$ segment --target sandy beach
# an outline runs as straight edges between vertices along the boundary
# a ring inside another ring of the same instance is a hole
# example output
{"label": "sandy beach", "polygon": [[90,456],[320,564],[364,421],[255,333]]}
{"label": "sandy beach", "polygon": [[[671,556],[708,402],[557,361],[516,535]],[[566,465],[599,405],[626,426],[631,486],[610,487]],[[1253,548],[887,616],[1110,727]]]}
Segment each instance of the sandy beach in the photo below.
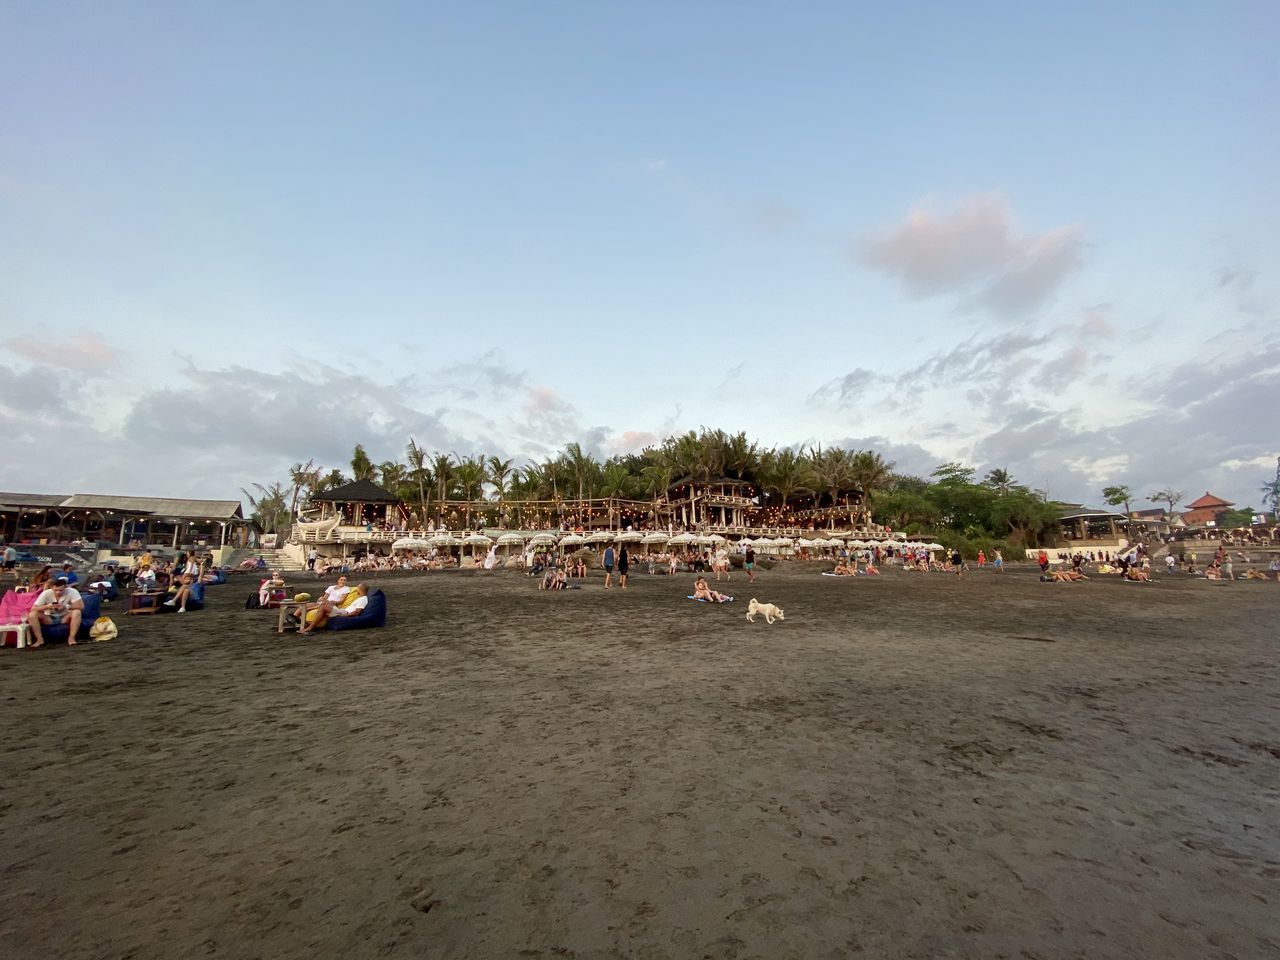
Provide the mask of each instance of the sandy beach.
{"label": "sandy beach", "polygon": [[[548,594],[515,572],[368,577],[389,596],[390,622],[384,631],[277,637],[274,612],[243,610],[252,580],[211,588],[209,609],[180,616],[116,618],[119,640],[75,649],[0,653],[0,700],[4,707],[1,955],[11,958],[333,957],[940,958],[1258,958],[1280,956],[1280,585],[1158,577],[1159,583],[1039,584],[1031,567],[965,577],[890,571],[881,579],[829,579],[801,565],[723,584],[738,602],[713,607],[684,600],[693,578],[637,575],[628,591],[604,590],[598,570],[582,590]],[[750,596],[785,607],[785,623],[746,623]]]}

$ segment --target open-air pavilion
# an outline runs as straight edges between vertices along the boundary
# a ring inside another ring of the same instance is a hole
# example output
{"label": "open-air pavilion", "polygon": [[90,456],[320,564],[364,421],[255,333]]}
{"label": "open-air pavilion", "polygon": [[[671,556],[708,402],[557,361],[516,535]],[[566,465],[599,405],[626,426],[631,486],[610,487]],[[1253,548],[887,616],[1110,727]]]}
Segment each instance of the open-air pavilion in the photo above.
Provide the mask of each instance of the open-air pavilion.
{"label": "open-air pavilion", "polygon": [[102,546],[182,546],[215,548],[243,545],[248,525],[239,500],[199,500],[90,494],[56,495],[0,492],[0,531],[8,542],[34,545],[79,542]]}

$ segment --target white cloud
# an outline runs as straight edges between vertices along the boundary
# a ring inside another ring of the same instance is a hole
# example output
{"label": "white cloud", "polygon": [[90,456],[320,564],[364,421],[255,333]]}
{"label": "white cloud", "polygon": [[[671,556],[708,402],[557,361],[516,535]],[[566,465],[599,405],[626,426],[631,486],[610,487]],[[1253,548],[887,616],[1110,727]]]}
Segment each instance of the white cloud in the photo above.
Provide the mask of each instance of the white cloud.
{"label": "white cloud", "polygon": [[992,193],[968,197],[957,202],[950,210],[940,213],[926,200],[914,205],[900,223],[867,236],[857,246],[856,254],[862,262],[900,281],[909,295],[920,298],[946,294],[959,295],[963,307],[984,309],[1003,317],[1024,317],[1042,305],[1082,263],[1083,235],[1078,226],[1061,226],[1038,235],[1022,235],[1005,197]]}
{"label": "white cloud", "polygon": [[112,372],[113,365],[119,361],[122,353],[93,331],[80,331],[68,335],[53,333],[43,337],[17,337],[3,341],[0,345],[12,352],[34,363],[94,375],[104,376]]}

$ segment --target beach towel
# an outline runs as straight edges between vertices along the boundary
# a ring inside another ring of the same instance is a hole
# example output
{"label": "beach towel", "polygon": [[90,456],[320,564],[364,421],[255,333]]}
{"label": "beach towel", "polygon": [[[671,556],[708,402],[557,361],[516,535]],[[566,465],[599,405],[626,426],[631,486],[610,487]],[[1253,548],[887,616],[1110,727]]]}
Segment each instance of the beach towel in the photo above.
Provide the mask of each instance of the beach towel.
{"label": "beach towel", "polygon": [[697,597],[693,595],[687,595],[687,599],[694,600],[698,602],[731,602],[735,599],[730,596],[722,596],[721,601],[715,601]]}
{"label": "beach towel", "polygon": [[839,577],[847,579],[850,575],[838,574],[831,572],[822,572],[821,575],[828,577]]}

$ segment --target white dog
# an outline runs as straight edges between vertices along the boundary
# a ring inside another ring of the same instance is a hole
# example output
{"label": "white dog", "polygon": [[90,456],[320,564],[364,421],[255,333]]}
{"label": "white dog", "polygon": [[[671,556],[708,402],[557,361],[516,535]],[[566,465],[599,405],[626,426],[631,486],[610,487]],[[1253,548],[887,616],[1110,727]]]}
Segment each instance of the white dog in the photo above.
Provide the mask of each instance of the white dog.
{"label": "white dog", "polygon": [[773,624],[774,620],[785,620],[783,609],[771,603],[761,603],[753,597],[749,603],[746,617],[749,622],[753,622],[757,613],[764,616],[767,623]]}

